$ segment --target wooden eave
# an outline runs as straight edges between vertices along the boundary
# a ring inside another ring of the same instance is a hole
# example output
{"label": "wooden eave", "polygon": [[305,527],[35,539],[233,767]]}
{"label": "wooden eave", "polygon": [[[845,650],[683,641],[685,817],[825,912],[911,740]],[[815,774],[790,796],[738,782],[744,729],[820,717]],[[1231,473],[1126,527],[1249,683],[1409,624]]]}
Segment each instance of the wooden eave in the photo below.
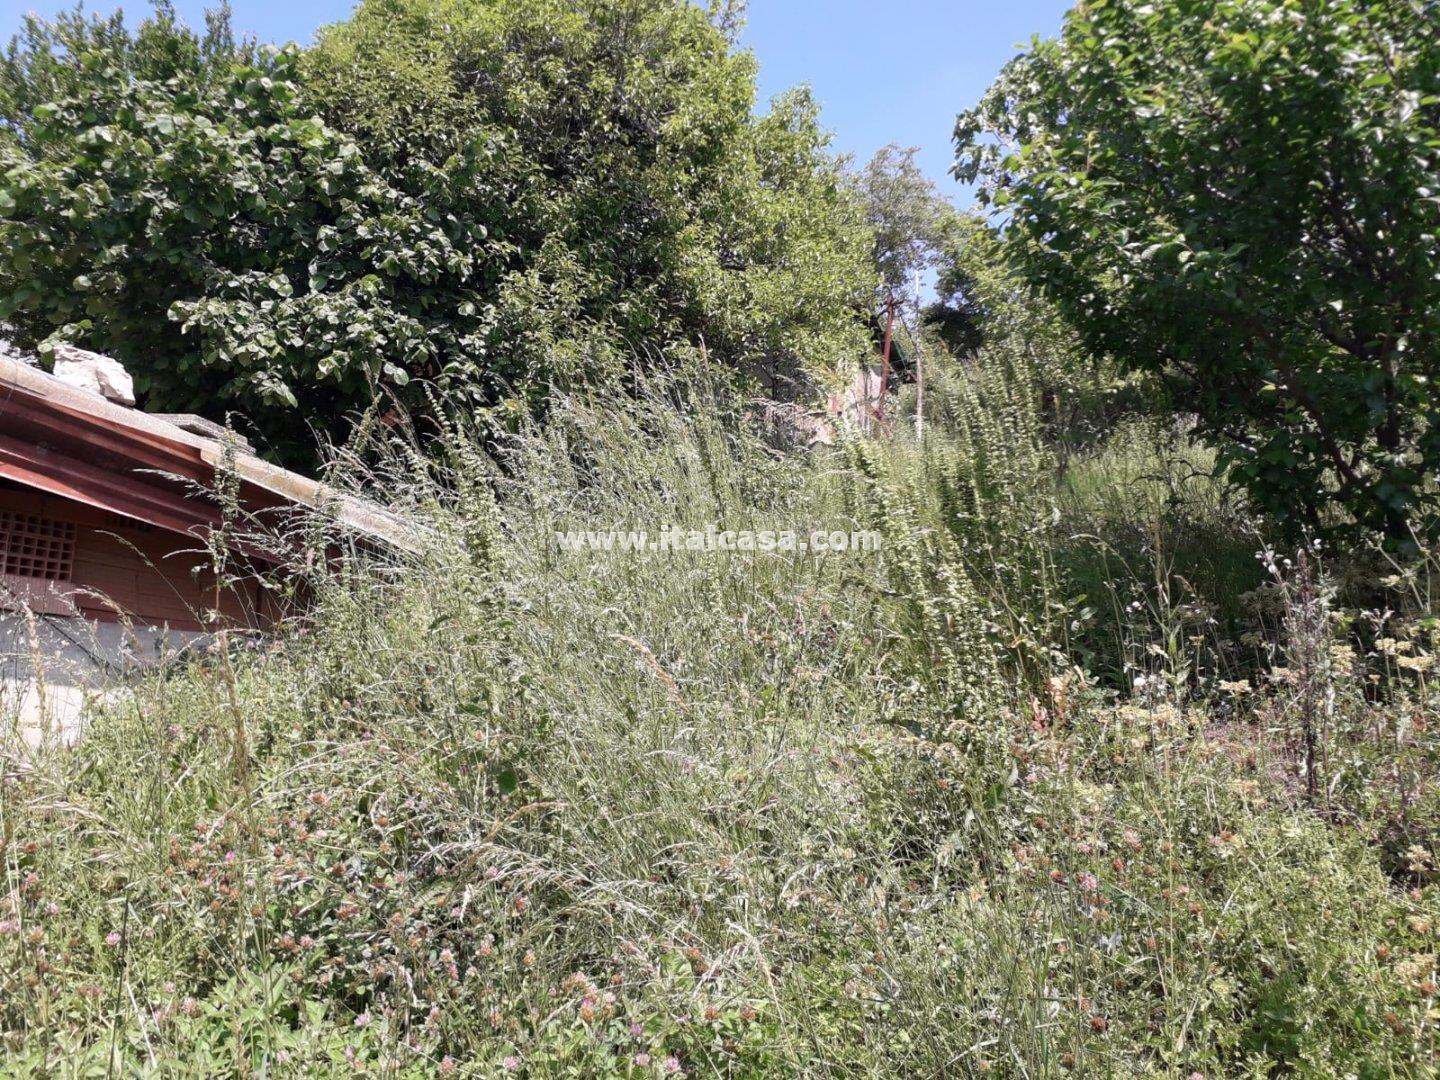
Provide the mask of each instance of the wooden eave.
{"label": "wooden eave", "polygon": [[215,486],[217,468],[229,453],[240,482],[239,501],[249,513],[293,507],[327,508],[342,525],[401,550],[414,551],[419,541],[415,530],[389,512],[311,480],[182,429],[168,421],[111,402],[15,360],[0,357],[0,477],[195,539],[222,523],[221,509],[204,494]]}

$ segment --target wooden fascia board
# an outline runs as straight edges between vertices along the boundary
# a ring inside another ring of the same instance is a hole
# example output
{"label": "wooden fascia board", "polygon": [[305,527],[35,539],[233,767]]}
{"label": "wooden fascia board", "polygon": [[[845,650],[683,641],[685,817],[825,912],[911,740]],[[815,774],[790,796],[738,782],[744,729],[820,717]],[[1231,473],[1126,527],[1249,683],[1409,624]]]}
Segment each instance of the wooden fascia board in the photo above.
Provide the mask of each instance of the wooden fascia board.
{"label": "wooden fascia board", "polygon": [[193,539],[204,539],[193,530],[219,525],[220,514],[195,500],[99,467],[5,434],[0,434],[0,475],[25,485],[104,510],[118,513]]}
{"label": "wooden fascia board", "polygon": [[13,435],[28,428],[36,442],[65,443],[86,447],[135,469],[153,469],[184,476],[199,483],[208,482],[214,473],[197,448],[159,438],[140,430],[112,426],[93,416],[67,407],[63,404],[22,393],[0,398],[0,428]]}

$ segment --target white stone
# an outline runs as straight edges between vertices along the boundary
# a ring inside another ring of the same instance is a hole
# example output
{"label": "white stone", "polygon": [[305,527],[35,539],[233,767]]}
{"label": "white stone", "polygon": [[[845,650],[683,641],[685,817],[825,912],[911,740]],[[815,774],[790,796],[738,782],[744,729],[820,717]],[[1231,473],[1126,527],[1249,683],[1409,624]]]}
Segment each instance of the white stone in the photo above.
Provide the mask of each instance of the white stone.
{"label": "white stone", "polygon": [[[6,337],[0,336],[0,360],[14,361],[31,366],[36,366],[38,362],[35,356],[19,349]],[[7,328],[0,324],[0,333],[4,332]]]}
{"label": "white stone", "polygon": [[133,381],[126,369],[116,359],[63,343],[54,347],[54,376],[69,385],[95,393],[111,401],[128,406],[135,405]]}

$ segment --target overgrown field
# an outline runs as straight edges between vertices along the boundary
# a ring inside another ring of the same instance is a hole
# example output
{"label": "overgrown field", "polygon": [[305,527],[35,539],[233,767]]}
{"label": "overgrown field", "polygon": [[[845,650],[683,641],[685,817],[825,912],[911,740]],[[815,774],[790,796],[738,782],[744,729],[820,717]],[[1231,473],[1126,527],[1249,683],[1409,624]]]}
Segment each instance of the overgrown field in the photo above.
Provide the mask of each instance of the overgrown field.
{"label": "overgrown field", "polygon": [[[1437,730],[1431,668],[1436,623],[1423,564],[1400,575],[1265,548],[1252,521],[1217,488],[1182,434],[1136,428],[1059,466],[1045,445],[1025,378],[997,363],[936,371],[923,448],[904,436],[805,455],[768,447],[727,392],[676,379],[631,402],[575,397],[546,424],[488,454],[462,430],[447,432],[440,462],[395,448],[368,458],[368,484],[428,529],[425,553],[398,567],[359,551],[305,581],[314,605],[269,642],[224,647],[148,681],[100,714],[75,749],[6,744],[0,800],[5,880],[0,905],[0,1030],[7,1076],[637,1077],[1429,1076],[1437,1065]],[[554,530],[677,527],[879,529],[879,554],[562,552]]]}

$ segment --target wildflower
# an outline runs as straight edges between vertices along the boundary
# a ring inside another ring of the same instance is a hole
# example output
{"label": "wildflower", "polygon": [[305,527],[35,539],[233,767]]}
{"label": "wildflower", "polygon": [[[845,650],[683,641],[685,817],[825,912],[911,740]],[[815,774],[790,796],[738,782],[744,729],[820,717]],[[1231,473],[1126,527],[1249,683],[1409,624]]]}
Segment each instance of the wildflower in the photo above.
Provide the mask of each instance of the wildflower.
{"label": "wildflower", "polygon": [[1076,882],[1083,891],[1090,892],[1096,892],[1099,886],[1098,878],[1092,873],[1087,871],[1083,871],[1076,876]]}
{"label": "wildflower", "polygon": [[634,1063],[638,1066],[643,1068],[649,1066],[651,1062],[651,1055],[643,1051],[634,1055]]}
{"label": "wildflower", "polygon": [[1428,954],[1416,954],[1405,959],[1396,964],[1395,971],[1396,978],[1406,984],[1420,985],[1434,969],[1435,963],[1435,956]]}
{"label": "wildflower", "polygon": [[368,1011],[356,1016],[353,1023],[356,1028],[366,1028],[370,1023],[372,1018]]}
{"label": "wildflower", "polygon": [[638,1039],[642,1037],[644,1032],[642,1026],[638,1023],[632,1023],[629,1028],[629,1034],[634,1038]]}
{"label": "wildflower", "polygon": [[116,947],[120,944],[122,939],[120,933],[113,931],[106,936],[105,941],[108,946],[112,947]]}
{"label": "wildflower", "polygon": [[503,1059],[502,1064],[506,1071],[511,1072],[517,1071],[520,1065],[520,1059],[512,1054]]}
{"label": "wildflower", "polygon": [[667,1057],[664,1062],[664,1070],[666,1075],[675,1075],[683,1072],[682,1066],[676,1057],[672,1056]]}
{"label": "wildflower", "polygon": [[193,1017],[199,1012],[199,1004],[196,998],[192,996],[186,996],[179,1007],[182,1014],[188,1017]]}
{"label": "wildflower", "polygon": [[449,1055],[445,1055],[439,1064],[438,1071],[441,1076],[449,1076],[454,1074],[457,1067],[453,1057]]}

